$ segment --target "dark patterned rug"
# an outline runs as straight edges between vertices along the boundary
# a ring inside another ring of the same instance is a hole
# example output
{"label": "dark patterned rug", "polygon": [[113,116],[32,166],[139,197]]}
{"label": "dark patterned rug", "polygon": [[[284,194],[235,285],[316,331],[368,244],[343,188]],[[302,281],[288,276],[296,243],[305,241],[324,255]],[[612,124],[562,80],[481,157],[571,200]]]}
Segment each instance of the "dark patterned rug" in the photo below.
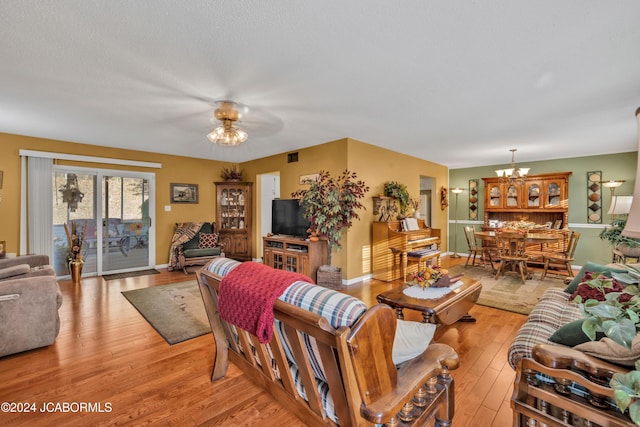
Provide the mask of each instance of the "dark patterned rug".
{"label": "dark patterned rug", "polygon": [[533,278],[528,280],[523,284],[518,273],[512,272],[507,272],[496,280],[493,276],[489,267],[470,266],[466,268],[462,264],[449,269],[451,276],[463,272],[465,276],[479,279],[482,284],[482,290],[477,304],[491,307],[522,314],[528,315],[546,290],[551,287],[565,288],[564,279],[547,275],[545,280],[540,280],[540,272],[533,272]]}
{"label": "dark patterned rug", "polygon": [[161,273],[155,269],[148,269],[146,270],[141,270],[129,272],[122,273],[108,274],[102,276],[104,280],[112,280],[125,278],[142,276],[146,275],[155,274]]}
{"label": "dark patterned rug", "polygon": [[128,300],[159,334],[171,345],[191,339],[211,332],[205,309],[196,280],[189,281],[122,292],[123,296]]}

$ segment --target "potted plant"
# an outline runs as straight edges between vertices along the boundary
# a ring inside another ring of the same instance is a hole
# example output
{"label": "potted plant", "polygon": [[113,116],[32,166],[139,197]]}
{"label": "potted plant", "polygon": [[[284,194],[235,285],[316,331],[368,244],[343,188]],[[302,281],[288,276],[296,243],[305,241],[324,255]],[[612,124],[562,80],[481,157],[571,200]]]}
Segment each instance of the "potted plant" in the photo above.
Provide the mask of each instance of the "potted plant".
{"label": "potted plant", "polygon": [[627,217],[619,218],[613,219],[610,226],[602,230],[599,236],[602,240],[607,241],[613,248],[628,256],[636,256],[640,255],[640,239],[637,239],[624,236],[621,234],[627,222]]}
{"label": "potted plant", "polygon": [[[342,233],[350,227],[354,219],[359,219],[357,209],[365,208],[360,201],[369,189],[362,180],[358,180],[356,173],[346,170],[336,178],[326,171],[321,171],[317,180],[310,183],[309,188],[297,190],[291,194],[303,208],[303,214],[310,222],[309,232],[327,240],[328,246],[328,264],[331,265],[331,254],[333,249],[340,250],[340,240]],[[328,269],[321,267],[318,272],[318,284],[321,284],[320,273]],[[334,267],[331,267],[331,271],[340,271]]]}
{"label": "potted plant", "polygon": [[[585,283],[592,289],[594,297],[600,294],[600,298],[591,298],[583,300],[579,295],[575,298],[585,319],[582,326],[582,330],[592,341],[596,340],[596,333],[600,332],[621,346],[630,349],[640,327],[640,289],[637,284],[629,284],[623,285],[601,273],[594,276],[588,277]],[[614,373],[609,383],[614,392],[614,398],[619,409],[623,413],[628,409],[631,420],[640,426],[640,359],[635,364],[635,369],[625,373]],[[631,273],[635,276],[640,275],[640,271],[628,265]]]}
{"label": "potted plant", "polygon": [[391,181],[384,184],[384,195],[388,197],[392,197],[398,200],[400,211],[400,215],[403,219],[406,216],[409,205],[410,207],[411,199],[409,193],[406,186],[396,181]]}
{"label": "potted plant", "polygon": [[230,168],[224,168],[222,169],[220,174],[221,178],[225,181],[242,181],[242,175],[243,171],[238,169],[237,165],[233,164]]}

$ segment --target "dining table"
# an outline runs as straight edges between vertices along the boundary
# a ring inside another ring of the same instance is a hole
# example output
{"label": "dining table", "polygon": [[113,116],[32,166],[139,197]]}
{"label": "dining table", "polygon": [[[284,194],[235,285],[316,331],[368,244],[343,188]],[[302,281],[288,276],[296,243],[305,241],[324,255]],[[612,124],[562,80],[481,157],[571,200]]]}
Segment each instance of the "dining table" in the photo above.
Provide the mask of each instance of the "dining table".
{"label": "dining table", "polygon": [[[543,232],[537,232],[533,230],[528,232],[523,232],[511,230],[503,231],[476,231],[474,234],[476,238],[486,241],[497,242],[501,236],[521,237],[526,243],[524,256],[530,256],[530,260],[526,264],[535,263],[536,257],[545,251],[554,250],[561,250],[558,248],[549,248],[548,245],[562,240],[562,235],[553,233]],[[510,250],[512,256],[516,255],[516,246],[512,243]],[[540,248],[533,249],[532,244],[538,244]],[[531,278],[530,273],[527,278]]]}
{"label": "dining table", "polygon": [[476,238],[478,238],[482,240],[497,241],[501,233],[516,233],[521,234],[526,239],[527,243],[534,243],[543,245],[557,242],[562,239],[562,236],[557,234],[543,233],[529,232],[523,233],[512,231],[501,232],[495,231],[476,231],[474,234]]}

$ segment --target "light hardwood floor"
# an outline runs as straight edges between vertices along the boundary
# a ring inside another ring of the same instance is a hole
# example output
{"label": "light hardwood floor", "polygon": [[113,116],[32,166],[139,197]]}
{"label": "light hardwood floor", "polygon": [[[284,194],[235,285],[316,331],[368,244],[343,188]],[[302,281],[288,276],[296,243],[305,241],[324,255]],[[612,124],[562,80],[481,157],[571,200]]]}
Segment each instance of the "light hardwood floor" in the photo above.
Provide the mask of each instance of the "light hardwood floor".
{"label": "light hardwood floor", "polygon": [[[226,378],[215,383],[209,382],[214,350],[211,333],[170,347],[163,339],[121,295],[121,291],[194,279],[195,275],[163,270],[161,274],[107,281],[99,277],[83,279],[80,286],[75,287],[68,281],[59,282],[65,299],[60,311],[61,330],[54,346],[0,358],[0,402],[35,403],[35,412],[12,413],[0,412],[0,425],[51,426],[146,425],[192,426],[199,425],[234,426],[302,426],[306,425],[254,384],[232,364]],[[477,323],[458,323],[438,330],[436,340],[450,345],[458,351],[462,365],[454,372],[456,392],[454,426],[509,426],[513,422],[509,402],[514,374],[506,359],[508,344],[527,316],[476,305],[471,311]],[[392,284],[372,280],[346,287],[344,291],[360,298],[370,305],[375,303],[375,295],[399,283]],[[81,401],[93,404],[93,411],[77,412]],[[443,267],[462,261],[443,257]],[[410,313],[406,319],[420,320],[418,313]],[[56,412],[41,412],[44,404],[48,409]]]}

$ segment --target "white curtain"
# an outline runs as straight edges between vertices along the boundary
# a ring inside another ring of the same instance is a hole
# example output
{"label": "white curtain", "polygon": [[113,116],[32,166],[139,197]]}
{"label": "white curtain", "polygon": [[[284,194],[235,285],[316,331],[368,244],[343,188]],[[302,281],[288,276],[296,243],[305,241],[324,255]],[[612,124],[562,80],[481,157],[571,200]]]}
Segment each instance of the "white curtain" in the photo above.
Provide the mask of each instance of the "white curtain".
{"label": "white curtain", "polygon": [[52,209],[53,203],[53,160],[50,158],[45,158],[29,156],[27,160],[27,223],[28,253],[35,254],[48,255],[51,261],[53,260],[53,213]]}

